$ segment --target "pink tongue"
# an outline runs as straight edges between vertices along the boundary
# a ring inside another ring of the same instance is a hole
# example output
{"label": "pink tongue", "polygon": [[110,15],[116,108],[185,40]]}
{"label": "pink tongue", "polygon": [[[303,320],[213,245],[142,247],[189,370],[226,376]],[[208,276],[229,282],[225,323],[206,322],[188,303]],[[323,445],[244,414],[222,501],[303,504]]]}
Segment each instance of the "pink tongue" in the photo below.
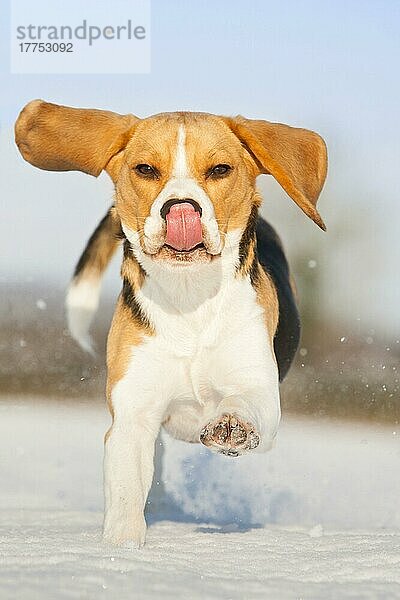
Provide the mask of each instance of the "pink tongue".
{"label": "pink tongue", "polygon": [[166,217],[167,226],[166,243],[177,250],[190,250],[202,242],[202,229],[200,215],[190,203],[185,202],[172,205]]}

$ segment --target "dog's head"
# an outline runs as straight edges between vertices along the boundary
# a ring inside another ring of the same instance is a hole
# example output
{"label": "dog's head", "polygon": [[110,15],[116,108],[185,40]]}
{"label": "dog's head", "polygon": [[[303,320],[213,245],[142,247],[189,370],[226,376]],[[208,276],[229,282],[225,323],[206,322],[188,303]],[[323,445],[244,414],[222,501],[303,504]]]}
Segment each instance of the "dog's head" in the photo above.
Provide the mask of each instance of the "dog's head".
{"label": "dog's head", "polygon": [[180,112],[160,114],[144,119],[105,111],[69,108],[37,100],[27,104],[16,122],[16,142],[24,158],[37,167],[48,170],[79,170],[95,176],[106,170],[114,181],[116,192],[116,209],[126,236],[137,250],[153,260],[175,266],[208,262],[221,253],[229,233],[237,233],[238,241],[245,230],[253,209],[259,202],[255,189],[255,179],[260,174],[271,174],[305,213],[324,229],[324,224],[315,206],[326,176],[327,161],[325,143],[316,133],[276,123],[239,117],[230,118],[201,113]]}

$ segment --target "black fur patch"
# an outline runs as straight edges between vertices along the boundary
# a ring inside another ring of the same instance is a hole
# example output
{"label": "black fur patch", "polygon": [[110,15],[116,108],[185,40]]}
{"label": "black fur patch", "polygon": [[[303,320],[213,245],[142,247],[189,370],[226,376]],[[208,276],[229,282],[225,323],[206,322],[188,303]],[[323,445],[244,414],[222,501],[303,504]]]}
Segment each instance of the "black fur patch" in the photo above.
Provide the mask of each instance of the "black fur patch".
{"label": "black fur patch", "polygon": [[127,278],[123,278],[123,285],[121,295],[124,303],[130,310],[134,321],[138,324],[147,328],[150,328],[150,323],[147,317],[144,313],[137,300],[133,289],[131,284]]}
{"label": "black fur patch", "polygon": [[279,304],[279,319],[277,331],[274,340],[274,349],[278,365],[280,382],[285,377],[293,360],[298,347],[300,336],[300,319],[292,288],[290,284],[289,268],[280,240],[273,228],[260,216],[257,221],[256,230],[258,259],[264,269],[270,276],[276,287]]}
{"label": "black fur patch", "polygon": [[74,277],[78,276],[85,267],[90,260],[93,247],[103,230],[109,227],[109,221],[111,217],[110,209],[99,223],[94,231],[90,237],[84,250],[79,259],[74,272]]}
{"label": "black fur patch", "polygon": [[146,273],[142,266],[138,263],[132,252],[131,245],[129,241],[126,237],[122,231],[121,239],[125,240],[124,241],[123,246],[123,261],[134,261],[136,264],[143,278],[146,276]]}
{"label": "black fur patch", "polygon": [[131,260],[132,258],[132,253],[131,246],[129,241],[125,236],[123,233],[124,244],[123,242],[123,260]]}
{"label": "black fur patch", "polygon": [[[87,242],[86,246],[79,259],[74,271],[74,277],[77,277],[84,269],[90,261],[95,250],[98,239],[103,233],[106,234],[107,230],[113,231],[114,227],[112,211],[113,207],[112,205],[99,223]],[[117,239],[123,239],[124,235],[120,224],[119,229],[116,234]]]}
{"label": "black fur patch", "polygon": [[254,240],[258,215],[258,209],[256,205],[253,205],[250,214],[246,227],[242,235],[239,246],[239,264],[238,271],[245,265],[248,258],[251,242]]}

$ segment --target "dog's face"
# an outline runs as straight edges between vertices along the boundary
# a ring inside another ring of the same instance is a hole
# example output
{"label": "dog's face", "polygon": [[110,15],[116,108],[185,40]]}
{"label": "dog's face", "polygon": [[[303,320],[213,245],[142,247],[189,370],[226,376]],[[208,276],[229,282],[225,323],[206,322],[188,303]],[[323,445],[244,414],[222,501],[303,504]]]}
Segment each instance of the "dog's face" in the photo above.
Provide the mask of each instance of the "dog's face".
{"label": "dog's face", "polygon": [[116,191],[116,209],[124,231],[136,254],[142,253],[157,262],[179,267],[212,261],[221,254],[231,232],[236,232],[237,243],[245,230],[254,206],[259,202],[255,189],[255,179],[260,173],[272,174],[289,195],[320,227],[325,228],[315,206],[326,175],[326,151],[324,141],[314,132],[265,121],[248,120],[242,117],[230,118],[201,113],[166,113],[144,119],[104,111],[68,108],[34,100],[22,111],[16,124],[16,140],[23,157],[36,166],[50,170],[79,170],[97,176],[104,168],[114,180]]}
{"label": "dog's face", "polygon": [[140,242],[141,249],[155,260],[183,266],[199,262],[208,262],[220,254],[224,246],[227,232],[234,230],[244,231],[254,200],[254,185],[257,169],[255,162],[236,136],[222,118],[204,114],[183,114],[175,113],[152,117],[141,121],[137,126],[125,150],[116,180],[116,207],[126,234],[133,244]]}

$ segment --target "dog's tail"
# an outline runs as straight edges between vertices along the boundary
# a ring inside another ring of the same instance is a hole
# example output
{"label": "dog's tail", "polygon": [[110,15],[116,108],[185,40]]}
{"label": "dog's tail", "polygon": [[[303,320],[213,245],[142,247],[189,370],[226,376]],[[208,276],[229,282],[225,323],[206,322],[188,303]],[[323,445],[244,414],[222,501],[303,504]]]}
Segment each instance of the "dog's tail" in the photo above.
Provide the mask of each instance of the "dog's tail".
{"label": "dog's tail", "polygon": [[120,244],[122,238],[120,223],[114,213],[112,206],[95,229],[77,263],[72,280],[69,287],[66,299],[66,307],[68,326],[71,335],[85,351],[94,354],[93,344],[89,331],[92,321],[98,307],[102,275]]}

